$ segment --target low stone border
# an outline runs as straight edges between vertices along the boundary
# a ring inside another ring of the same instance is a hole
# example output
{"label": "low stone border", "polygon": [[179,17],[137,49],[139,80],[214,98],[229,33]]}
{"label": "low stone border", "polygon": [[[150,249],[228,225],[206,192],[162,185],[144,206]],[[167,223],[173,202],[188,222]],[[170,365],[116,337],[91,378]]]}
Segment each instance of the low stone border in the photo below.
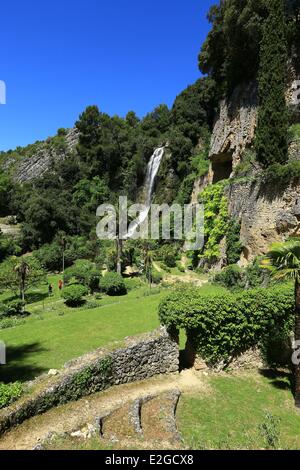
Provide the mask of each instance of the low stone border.
{"label": "low stone border", "polygon": [[100,349],[66,364],[63,370],[59,371],[58,375],[47,377],[36,382],[36,389],[7,408],[0,411],[0,435],[29,418],[41,414],[54,407],[106,389],[114,385],[123,384],[147,379],[156,375],[177,372],[179,368],[179,351],[178,344],[170,337],[165,328],[162,327],[154,332],[136,337],[125,339],[125,347],[111,351]]}

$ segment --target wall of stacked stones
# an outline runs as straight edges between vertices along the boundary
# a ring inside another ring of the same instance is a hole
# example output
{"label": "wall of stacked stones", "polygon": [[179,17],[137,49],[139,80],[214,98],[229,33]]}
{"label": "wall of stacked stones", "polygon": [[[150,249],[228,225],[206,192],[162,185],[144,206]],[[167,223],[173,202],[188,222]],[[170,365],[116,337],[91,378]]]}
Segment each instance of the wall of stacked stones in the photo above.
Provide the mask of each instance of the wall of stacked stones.
{"label": "wall of stacked stones", "polygon": [[151,333],[138,337],[125,339],[125,347],[110,351],[100,349],[68,363],[64,367],[56,376],[41,378],[31,385],[31,390],[17,402],[0,411],[0,435],[12,427],[17,425],[29,418],[45,412],[53,407],[72,401],[91,394],[105,390],[112,386],[147,379],[157,375],[177,372],[179,368],[179,350],[177,342],[172,339],[163,327]]}

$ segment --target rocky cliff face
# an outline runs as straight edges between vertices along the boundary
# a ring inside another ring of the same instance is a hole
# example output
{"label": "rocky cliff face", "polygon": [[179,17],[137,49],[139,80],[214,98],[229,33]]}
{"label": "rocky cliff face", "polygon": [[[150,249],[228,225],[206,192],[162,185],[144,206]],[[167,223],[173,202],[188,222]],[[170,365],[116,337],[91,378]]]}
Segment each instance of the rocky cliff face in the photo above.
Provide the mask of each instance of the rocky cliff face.
{"label": "rocky cliff face", "polygon": [[40,177],[56,162],[64,159],[69,154],[75,150],[78,140],[78,133],[76,129],[69,129],[65,137],[65,147],[61,149],[53,147],[46,142],[41,144],[35,154],[29,157],[26,157],[17,162],[8,160],[5,165],[7,169],[13,164],[13,176],[16,182],[22,183],[27,182]]}
{"label": "rocky cliff face", "polygon": [[218,173],[220,165],[228,161],[229,175],[241,160],[241,156],[245,149],[252,144],[254,136],[257,118],[257,86],[255,82],[245,86],[238,86],[229,100],[223,100],[220,104],[220,111],[215,123],[212,135],[210,151],[210,156],[214,173]]}
{"label": "rocky cliff face", "polygon": [[266,185],[257,181],[253,182],[249,181],[244,183],[234,183],[228,187],[229,212],[231,216],[236,218],[241,221],[241,241],[244,247],[241,259],[241,265],[245,265],[249,262],[253,261],[256,256],[266,253],[273,242],[280,242],[285,240],[289,236],[300,236],[300,181],[296,182],[284,189],[277,188],[272,185]]}
{"label": "rocky cliff face", "polygon": [[[300,181],[296,181],[288,187],[281,189],[271,184],[263,184],[257,176],[255,179],[248,178],[245,182],[232,182],[228,189],[229,214],[241,221],[241,240],[244,247],[241,264],[245,265],[257,256],[267,252],[272,242],[281,241],[292,235],[300,235]],[[215,123],[211,143],[210,154],[211,162],[210,183],[232,176],[234,168],[242,161],[244,150],[252,145],[257,121],[257,87],[254,83],[244,87],[238,87],[229,101],[221,101],[219,115]],[[292,62],[289,71],[290,83],[287,93],[287,101],[292,112],[293,122],[299,122],[300,107],[291,104],[295,83],[300,77],[300,72]],[[300,140],[293,140],[290,144],[290,160],[300,160]]]}

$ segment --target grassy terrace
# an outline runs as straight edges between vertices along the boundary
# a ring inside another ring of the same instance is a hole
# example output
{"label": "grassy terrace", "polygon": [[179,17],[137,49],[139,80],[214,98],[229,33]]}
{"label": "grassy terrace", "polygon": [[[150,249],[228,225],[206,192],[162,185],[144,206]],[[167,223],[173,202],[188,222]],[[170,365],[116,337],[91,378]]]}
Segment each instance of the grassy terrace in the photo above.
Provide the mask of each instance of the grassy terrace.
{"label": "grassy terrace", "polygon": [[[48,276],[48,282],[53,284],[53,296],[48,296],[47,286],[29,291],[27,295],[27,304],[26,308],[31,314],[19,325],[6,329],[0,330],[0,340],[4,341],[7,347],[7,365],[0,368],[0,381],[9,382],[17,380],[28,380],[52,368],[59,368],[66,362],[96,348],[105,346],[109,343],[122,340],[127,336],[137,335],[154,329],[159,326],[158,313],[158,306],[162,298],[170,292],[170,288],[152,288],[150,295],[148,285],[142,285],[129,291],[126,296],[118,297],[109,297],[104,295],[99,299],[92,297],[87,298],[87,303],[79,308],[72,308],[66,307],[58,289],[59,275]],[[223,288],[206,284],[201,288],[203,294],[218,290],[223,291]],[[0,301],[11,298],[13,293],[5,293],[0,296]],[[182,347],[184,343],[184,335],[182,335]]]}
{"label": "grassy terrace", "polygon": [[88,304],[82,308],[72,309],[65,306],[59,294],[57,286],[58,276],[52,276],[48,279],[54,285],[54,295],[49,298],[46,287],[29,293],[29,298],[35,301],[28,305],[27,309],[31,314],[23,324],[0,331],[0,339],[6,343],[8,364],[0,368],[0,381],[27,380],[52,368],[59,368],[67,361],[84,353],[112,342],[121,340],[128,336],[147,332],[159,326],[157,311],[158,305],[165,292],[153,289],[152,295],[147,295],[148,291],[147,287],[143,287],[130,291],[128,295],[121,297],[104,297],[99,300],[92,299],[87,302],[97,302],[96,308],[87,308]]}
{"label": "grassy terrace", "polygon": [[293,397],[291,391],[289,374],[285,372],[257,371],[243,371],[243,372],[213,375],[207,378],[207,392],[184,394],[179,403],[177,414],[177,423],[183,438],[188,447],[196,449],[264,449],[268,448],[291,449],[300,449],[300,425],[299,412],[295,409]]}

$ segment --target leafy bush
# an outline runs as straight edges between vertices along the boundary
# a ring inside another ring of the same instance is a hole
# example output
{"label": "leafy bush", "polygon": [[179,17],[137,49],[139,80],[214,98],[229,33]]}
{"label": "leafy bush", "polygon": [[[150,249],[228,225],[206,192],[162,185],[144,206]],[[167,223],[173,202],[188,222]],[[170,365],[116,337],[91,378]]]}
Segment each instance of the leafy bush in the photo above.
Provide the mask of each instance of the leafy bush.
{"label": "leafy bush", "polygon": [[201,357],[213,365],[223,361],[228,364],[235,357],[251,348],[261,344],[275,331],[292,331],[294,321],[294,296],[293,289],[286,285],[268,289],[257,289],[236,294],[223,294],[205,295],[198,289],[181,289],[171,294],[161,302],[159,309],[159,315],[161,322],[171,330],[185,329],[188,337]]}
{"label": "leafy bush", "polygon": [[21,325],[21,324],[25,323],[25,319],[21,317],[0,317],[0,330],[10,328]]}
{"label": "leafy bush", "polygon": [[178,270],[182,273],[185,273],[185,269],[179,261],[177,264],[177,266]]}
{"label": "leafy bush", "polygon": [[200,195],[200,201],[204,206],[204,233],[206,241],[203,253],[202,252],[201,257],[211,262],[212,262],[220,257],[220,242],[227,233],[228,225],[228,211],[227,207],[228,203],[227,198],[224,194],[225,182],[223,181],[216,184],[207,186]]}
{"label": "leafy bush", "polygon": [[224,286],[228,288],[241,288],[245,287],[245,281],[243,278],[243,272],[239,267],[239,266],[235,264],[229,266],[225,268],[214,276],[214,282],[215,282]]}
{"label": "leafy bush", "polygon": [[267,168],[264,173],[264,182],[269,184],[273,184],[288,185],[292,180],[300,178],[300,161],[293,161],[284,165],[278,164],[274,164]]}
{"label": "leafy bush", "polygon": [[269,273],[264,269],[262,269],[259,263],[259,260],[255,260],[253,264],[251,264],[244,269],[240,268],[237,264],[226,266],[221,272],[217,273],[214,277],[214,282],[220,284],[229,289],[234,289],[239,288],[246,289],[260,287],[264,284],[269,284],[270,280]]}
{"label": "leafy bush", "polygon": [[123,280],[122,276],[117,273],[109,272],[108,272],[101,278],[100,283],[100,289],[108,295],[111,296],[126,295],[127,291],[124,280]]}
{"label": "leafy bush", "polygon": [[22,315],[24,309],[25,303],[20,300],[13,300],[13,301],[6,303],[4,303],[0,304],[0,318],[15,316]]}
{"label": "leafy bush", "polygon": [[65,303],[69,306],[75,307],[81,304],[83,300],[83,297],[88,294],[88,290],[84,285],[78,284],[72,284],[72,285],[65,287],[64,291],[63,292],[63,298],[65,299]]}
{"label": "leafy bush", "polygon": [[99,283],[101,274],[97,268],[95,264],[88,260],[77,260],[74,265],[66,269],[64,275],[64,282],[67,284],[73,277],[79,283],[85,286],[93,292],[99,289]]}
{"label": "leafy bush", "polygon": [[171,268],[170,268],[163,262],[161,262],[160,265],[161,269],[167,273],[171,273]]}
{"label": "leafy bush", "polygon": [[5,407],[9,405],[14,401],[18,399],[21,395],[23,390],[22,385],[19,381],[18,382],[8,384],[0,383],[0,409]]}
{"label": "leafy bush", "polygon": [[142,286],[142,283],[141,279],[137,277],[132,277],[134,278],[124,278],[124,282],[127,292],[137,289]]}
{"label": "leafy bush", "polygon": [[[70,267],[77,259],[84,259],[93,258],[95,250],[92,242],[85,237],[77,236],[66,237],[66,247],[64,255],[65,261],[65,267]],[[55,271],[61,271],[62,267],[62,248],[59,239],[55,239],[51,244],[45,244],[40,248],[34,252],[34,255],[47,270],[52,272]]]}
{"label": "leafy bush", "polygon": [[155,269],[153,269],[151,273],[151,282],[154,284],[160,284],[160,283],[163,279],[163,277],[161,273]]}
{"label": "leafy bush", "polygon": [[227,262],[229,265],[237,263],[240,259],[242,249],[242,245],[240,241],[240,236],[241,226],[238,220],[232,218],[229,221],[226,237],[226,252]]}
{"label": "leafy bush", "polygon": [[262,268],[260,264],[260,260],[256,259],[253,263],[246,267],[245,270],[246,286],[252,288],[259,287],[263,284],[269,285],[270,281],[270,274],[267,270]]}
{"label": "leafy bush", "polygon": [[15,300],[10,302],[7,304],[7,315],[10,316],[17,316],[23,314],[25,304],[23,301],[19,300]]}

